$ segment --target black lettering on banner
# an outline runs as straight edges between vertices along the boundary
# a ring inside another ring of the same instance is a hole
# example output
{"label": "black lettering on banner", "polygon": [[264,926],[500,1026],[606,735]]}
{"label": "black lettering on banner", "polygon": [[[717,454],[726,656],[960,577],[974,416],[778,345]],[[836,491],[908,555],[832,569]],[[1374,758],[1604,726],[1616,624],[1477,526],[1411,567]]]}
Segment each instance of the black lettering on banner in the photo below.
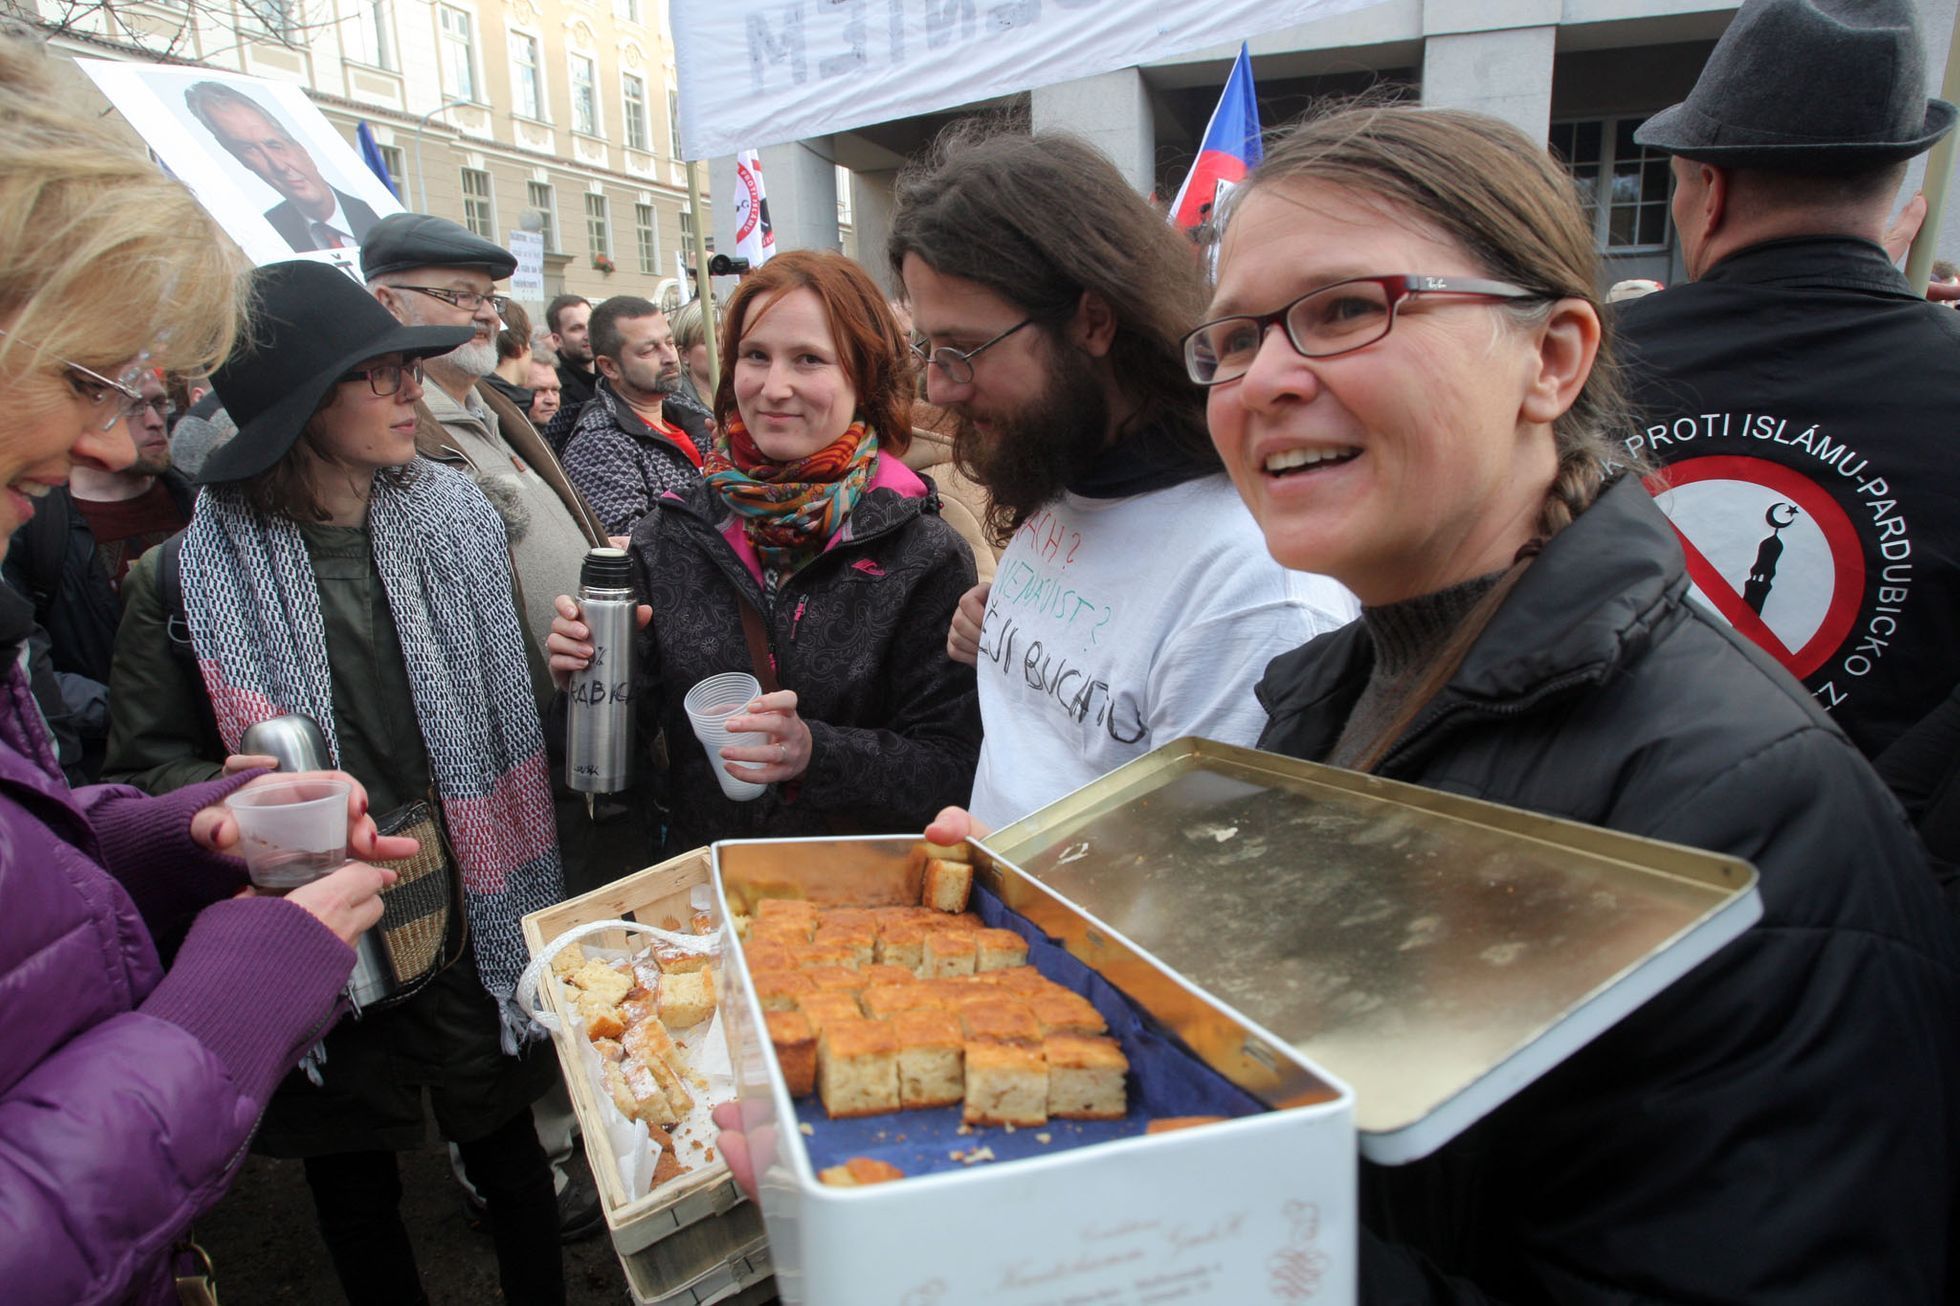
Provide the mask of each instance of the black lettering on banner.
{"label": "black lettering on banner", "polygon": [[765,88],[767,66],[787,63],[793,84],[802,85],[807,79],[805,25],[805,4],[800,0],[780,8],[780,29],[775,33],[771,32],[766,17],[758,12],[747,15],[746,24],[753,87],[758,93]]}
{"label": "black lettering on banner", "polygon": [[902,63],[905,57],[905,27],[904,0],[888,0],[888,36],[890,47],[890,57],[893,64]]}
{"label": "black lettering on banner", "polygon": [[988,11],[988,27],[991,32],[1003,32],[1029,25],[1038,20],[1040,13],[1040,0],[1006,0],[1006,2],[993,4]]}
{"label": "black lettering on banner", "polygon": [[846,15],[843,31],[843,40],[848,48],[845,53],[828,56],[819,61],[818,70],[821,77],[829,78],[845,74],[867,65],[868,24],[866,18],[869,0],[824,0],[832,9],[842,9]]}

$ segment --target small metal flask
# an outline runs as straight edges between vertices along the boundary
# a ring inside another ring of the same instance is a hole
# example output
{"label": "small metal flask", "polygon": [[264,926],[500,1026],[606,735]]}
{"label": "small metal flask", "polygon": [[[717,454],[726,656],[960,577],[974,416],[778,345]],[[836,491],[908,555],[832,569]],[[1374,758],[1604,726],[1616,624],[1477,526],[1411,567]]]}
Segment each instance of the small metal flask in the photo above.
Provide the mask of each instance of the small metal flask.
{"label": "small metal flask", "polygon": [[[268,755],[275,758],[282,773],[331,769],[324,738],[317,722],[304,714],[290,713],[254,724],[241,734],[239,753]],[[390,995],[398,986],[393,967],[378,929],[370,929],[361,934],[355,944],[357,959],[346,992],[357,1016],[364,1006]]]}
{"label": "small metal flask", "polygon": [[590,550],[582,566],[579,598],[593,653],[587,668],[574,674],[568,686],[567,783],[572,790],[589,794],[612,794],[626,789],[630,783],[633,724],[631,702],[636,602],[631,586],[630,562],[624,550],[603,547]]}

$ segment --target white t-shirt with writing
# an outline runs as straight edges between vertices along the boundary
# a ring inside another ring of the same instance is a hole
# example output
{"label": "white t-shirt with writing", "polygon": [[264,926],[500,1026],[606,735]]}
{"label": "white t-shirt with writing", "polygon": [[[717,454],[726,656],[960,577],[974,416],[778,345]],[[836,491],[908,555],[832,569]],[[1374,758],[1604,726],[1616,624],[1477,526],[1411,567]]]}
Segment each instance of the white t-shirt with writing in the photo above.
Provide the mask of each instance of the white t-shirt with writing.
{"label": "white t-shirt with writing", "polygon": [[1252,691],[1270,659],[1355,618],[1360,608],[1353,594],[1331,579],[1284,569],[1269,556],[1258,527],[1223,473],[1124,499],[1094,499],[1066,494],[1025,521],[1000,559],[985,615],[977,667],[984,736],[970,808],[974,816],[994,829],[1037,809],[1156,747],[1188,735],[1251,746],[1266,718]]}

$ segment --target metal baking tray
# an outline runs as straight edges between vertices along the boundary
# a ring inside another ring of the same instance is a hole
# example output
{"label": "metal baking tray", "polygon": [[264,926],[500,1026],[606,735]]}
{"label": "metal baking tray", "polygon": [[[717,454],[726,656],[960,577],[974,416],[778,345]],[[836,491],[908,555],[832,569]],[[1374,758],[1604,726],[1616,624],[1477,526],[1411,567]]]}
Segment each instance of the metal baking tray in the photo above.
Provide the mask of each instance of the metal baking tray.
{"label": "metal baking tray", "polygon": [[[1009,904],[1042,924],[1117,985],[1142,984],[1138,998],[1217,1068],[1251,1088],[1260,1054],[1256,1044],[1217,1027],[1214,1007],[1163,991],[1162,973],[1172,971],[1352,1087],[1362,1155],[1387,1164],[1411,1161],[1434,1151],[1742,933],[1762,912],[1754,868],[1736,859],[1273,754],[1192,738],[1165,745],[977,843],[982,861],[1003,863],[1029,878],[1005,877]],[[1042,912],[1028,880],[1079,910]],[[1291,1085],[1274,1082],[1266,1099],[1281,1106]]]}

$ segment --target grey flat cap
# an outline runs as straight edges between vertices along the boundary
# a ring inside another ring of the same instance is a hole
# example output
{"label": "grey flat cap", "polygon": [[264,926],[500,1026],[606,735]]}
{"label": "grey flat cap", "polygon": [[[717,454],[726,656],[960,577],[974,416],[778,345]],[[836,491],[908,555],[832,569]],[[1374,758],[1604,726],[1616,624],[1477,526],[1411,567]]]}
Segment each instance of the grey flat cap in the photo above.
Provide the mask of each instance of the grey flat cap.
{"label": "grey flat cap", "polygon": [[405,212],[384,217],[372,227],[361,247],[362,274],[368,280],[386,274],[429,266],[482,268],[496,280],[508,277],[515,271],[516,259],[506,249],[469,231],[466,227],[439,216]]}

